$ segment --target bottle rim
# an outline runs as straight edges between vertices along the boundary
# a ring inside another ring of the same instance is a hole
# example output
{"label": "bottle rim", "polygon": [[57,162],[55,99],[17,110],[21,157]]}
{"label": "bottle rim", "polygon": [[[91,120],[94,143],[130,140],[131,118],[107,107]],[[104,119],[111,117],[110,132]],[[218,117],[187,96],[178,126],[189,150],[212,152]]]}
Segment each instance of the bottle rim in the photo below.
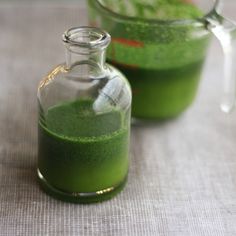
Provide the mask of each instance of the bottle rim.
{"label": "bottle rim", "polygon": [[86,48],[91,49],[96,49],[103,48],[108,46],[111,40],[111,36],[107,32],[102,29],[95,27],[85,26],[81,26],[79,27],[75,27],[71,28],[64,32],[63,36],[62,34],[62,39],[64,43],[73,46],[77,46]]}

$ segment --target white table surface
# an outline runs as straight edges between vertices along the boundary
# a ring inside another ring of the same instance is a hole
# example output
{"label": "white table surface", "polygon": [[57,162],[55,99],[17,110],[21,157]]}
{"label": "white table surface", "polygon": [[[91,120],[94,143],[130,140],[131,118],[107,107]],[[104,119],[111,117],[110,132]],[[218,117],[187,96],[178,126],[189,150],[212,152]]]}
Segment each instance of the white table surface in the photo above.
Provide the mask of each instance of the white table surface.
{"label": "white table surface", "polygon": [[[86,24],[86,9],[76,4],[60,4],[56,5],[52,4],[40,5],[27,4],[19,5],[4,4],[0,5],[0,161],[0,236],[31,235],[48,235],[52,236],[69,235],[115,235],[124,236],[128,235],[193,236],[207,235],[212,236],[222,235],[227,236],[236,234],[236,112],[226,116],[219,109],[219,105],[222,75],[222,53],[216,41],[211,46],[203,74],[201,84],[197,98],[193,106],[183,115],[176,119],[163,123],[144,126],[136,126],[132,127],[130,172],[128,182],[124,191],[115,198],[100,204],[86,205],[78,205],[61,202],[53,199],[40,190],[36,181],[37,139],[37,109],[36,94],[37,84],[52,66],[64,60],[64,50],[60,38],[63,31],[72,26]],[[228,8],[232,13],[235,8]]]}

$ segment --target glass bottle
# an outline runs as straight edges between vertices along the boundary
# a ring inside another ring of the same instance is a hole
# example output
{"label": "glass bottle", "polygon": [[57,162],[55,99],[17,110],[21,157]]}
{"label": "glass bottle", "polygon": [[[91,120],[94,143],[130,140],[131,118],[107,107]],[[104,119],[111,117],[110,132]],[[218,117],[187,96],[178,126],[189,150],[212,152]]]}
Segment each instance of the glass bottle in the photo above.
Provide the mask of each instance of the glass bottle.
{"label": "glass bottle", "polygon": [[39,181],[44,190],[53,196],[62,200],[81,203],[94,202],[104,200],[113,196],[121,190],[125,183],[128,171],[129,138],[130,130],[131,92],[129,84],[123,75],[115,68],[105,63],[105,51],[110,42],[110,34],[100,29],[92,27],[78,27],[70,29],[64,33],[63,38],[66,49],[66,62],[57,66],[40,82],[38,90],[39,118],[38,127],[39,142],[38,147],[38,167],[37,172]]}

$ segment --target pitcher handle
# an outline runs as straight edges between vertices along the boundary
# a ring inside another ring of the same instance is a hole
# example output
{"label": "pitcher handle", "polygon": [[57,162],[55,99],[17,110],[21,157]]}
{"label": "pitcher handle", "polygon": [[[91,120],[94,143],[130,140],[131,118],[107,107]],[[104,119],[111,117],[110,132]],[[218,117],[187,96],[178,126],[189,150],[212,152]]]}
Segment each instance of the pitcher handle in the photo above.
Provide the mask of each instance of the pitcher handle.
{"label": "pitcher handle", "polygon": [[223,91],[221,101],[221,109],[225,112],[229,113],[233,108],[235,104],[236,96],[236,25],[232,22],[219,14],[215,10],[206,17],[208,29],[214,34],[219,41],[223,50],[224,54],[224,70],[223,87]]}

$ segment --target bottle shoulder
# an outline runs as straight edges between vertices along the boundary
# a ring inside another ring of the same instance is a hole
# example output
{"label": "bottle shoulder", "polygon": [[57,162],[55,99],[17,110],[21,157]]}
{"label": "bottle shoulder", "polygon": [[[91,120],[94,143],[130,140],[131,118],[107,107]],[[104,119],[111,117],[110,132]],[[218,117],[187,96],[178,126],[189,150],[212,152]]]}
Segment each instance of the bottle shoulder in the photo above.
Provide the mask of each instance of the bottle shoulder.
{"label": "bottle shoulder", "polygon": [[87,80],[87,82],[92,80],[101,81],[101,83],[104,83],[115,78],[116,80],[120,80],[124,83],[128,85],[130,87],[129,83],[125,75],[119,70],[115,67],[108,63],[106,63],[103,72],[95,76],[92,74],[90,75],[87,71],[85,75],[78,75],[76,70],[70,70],[66,69],[66,65],[65,63],[61,63],[56,66],[44,76],[42,80],[39,83],[38,88],[39,90],[44,88],[52,83],[57,83],[59,79],[60,80],[65,80],[65,83],[71,81],[69,80],[74,80],[74,81],[79,83],[79,82]]}
{"label": "bottle shoulder", "polygon": [[111,104],[114,106],[118,106],[122,108],[122,109],[126,109],[130,107],[131,105],[131,98],[132,100],[131,90],[130,86],[125,76],[117,69],[109,64],[106,64],[107,75],[107,79],[106,83],[103,87],[103,88],[99,90],[98,96],[94,102],[94,109],[98,112],[102,111],[105,107],[110,105]]}
{"label": "bottle shoulder", "polygon": [[42,89],[49,85],[49,84],[54,82],[54,80],[59,76],[57,75],[64,74],[66,72],[65,65],[66,64],[62,63],[56,66],[50,71],[46,74],[39,83],[38,88],[38,90]]}
{"label": "bottle shoulder", "polygon": [[131,91],[130,86],[127,80],[123,74],[117,69],[109,64],[105,65],[103,73],[100,73],[99,76],[94,76],[93,68],[86,66],[76,68],[76,67],[71,70],[67,70],[65,63],[62,63],[57,66],[46,75],[40,83],[38,89],[38,99],[40,104],[46,109],[50,107],[60,103],[82,99],[90,99],[94,101],[94,110],[97,112],[101,112],[109,106],[118,106],[124,109],[131,106]]}

